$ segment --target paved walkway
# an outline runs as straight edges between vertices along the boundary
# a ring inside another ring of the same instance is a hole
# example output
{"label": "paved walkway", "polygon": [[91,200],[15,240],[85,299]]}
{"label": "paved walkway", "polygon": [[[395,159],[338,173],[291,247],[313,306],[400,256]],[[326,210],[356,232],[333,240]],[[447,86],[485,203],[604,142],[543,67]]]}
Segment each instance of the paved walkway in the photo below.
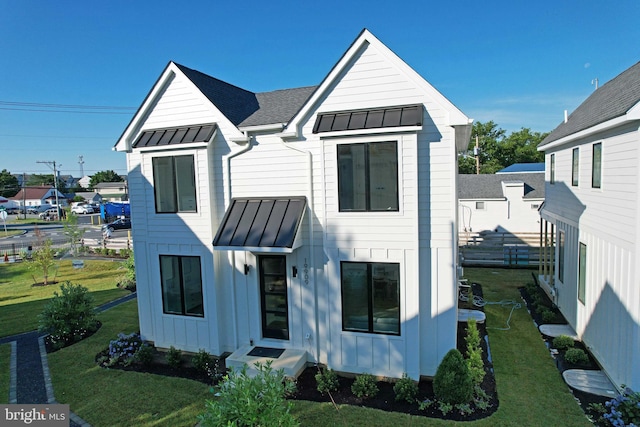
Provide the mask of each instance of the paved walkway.
{"label": "paved walkway", "polygon": [[[0,338],[0,344],[10,343],[11,347],[10,366],[10,381],[9,404],[53,404],[58,403],[55,399],[48,366],[48,360],[44,342],[45,334],[41,334],[36,331]],[[97,312],[102,312],[125,302],[133,299],[137,296],[135,292],[122,298],[105,304],[97,308]],[[71,412],[70,427],[91,426]]]}

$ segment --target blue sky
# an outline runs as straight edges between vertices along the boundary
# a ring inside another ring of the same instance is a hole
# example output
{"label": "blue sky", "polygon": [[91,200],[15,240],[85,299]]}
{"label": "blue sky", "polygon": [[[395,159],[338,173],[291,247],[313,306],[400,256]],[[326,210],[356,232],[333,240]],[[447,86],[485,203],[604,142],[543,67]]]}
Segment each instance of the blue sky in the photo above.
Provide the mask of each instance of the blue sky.
{"label": "blue sky", "polygon": [[126,174],[125,155],[110,150],[170,59],[254,92],[319,84],[364,27],[368,29],[471,118],[484,122],[492,120],[509,132],[526,127],[538,132],[550,131],[561,122],[565,108],[571,112],[594,90],[593,78],[603,84],[640,60],[640,1],[622,0],[608,3],[593,0],[485,1],[334,1],[175,1],[155,0],[65,1],[0,0],[0,168],[15,173],[51,173],[49,167],[37,161],[57,161],[63,174],[80,174],[79,156],[83,156],[85,175],[109,169]]}

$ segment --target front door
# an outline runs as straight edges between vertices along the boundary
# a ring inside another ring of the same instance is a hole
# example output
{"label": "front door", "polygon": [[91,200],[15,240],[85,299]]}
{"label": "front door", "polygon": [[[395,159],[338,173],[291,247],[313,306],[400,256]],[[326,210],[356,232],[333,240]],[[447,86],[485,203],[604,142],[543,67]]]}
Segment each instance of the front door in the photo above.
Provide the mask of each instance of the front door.
{"label": "front door", "polygon": [[262,322],[262,334],[263,338],[271,338],[289,340],[288,315],[288,308],[286,270],[286,256],[282,255],[259,256],[260,278],[261,314]]}

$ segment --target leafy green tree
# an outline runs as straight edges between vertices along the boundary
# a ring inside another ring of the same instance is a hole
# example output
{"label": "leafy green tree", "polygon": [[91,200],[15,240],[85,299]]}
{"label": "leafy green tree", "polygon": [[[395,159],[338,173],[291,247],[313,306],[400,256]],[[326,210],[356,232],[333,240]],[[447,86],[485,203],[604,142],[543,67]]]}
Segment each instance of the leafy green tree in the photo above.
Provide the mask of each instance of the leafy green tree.
{"label": "leafy green tree", "polygon": [[125,180],[123,178],[112,170],[101,171],[96,173],[91,177],[90,182],[90,187],[92,188],[99,183],[104,182],[121,182]]}
{"label": "leafy green tree", "polygon": [[86,229],[80,227],[78,223],[78,216],[70,213],[67,210],[63,224],[64,234],[67,238],[69,242],[72,255],[76,256],[78,252],[78,245],[80,241],[86,230]]}
{"label": "leafy green tree", "polygon": [[[52,242],[51,239],[46,239],[41,246],[33,251],[31,256],[30,267],[34,270],[42,272],[43,280],[43,285],[48,285],[50,273],[53,269],[55,272],[57,266],[54,260],[55,250],[52,246]],[[35,277],[33,282],[36,282]]]}
{"label": "leafy green tree", "polygon": [[536,163],[544,160],[544,154],[537,151],[537,146],[549,133],[532,132],[529,128],[523,128],[519,131],[513,132],[507,136],[505,130],[500,128],[494,121],[484,122],[474,122],[471,138],[467,152],[460,156],[458,161],[459,173],[466,174],[476,174],[476,164],[474,153],[477,136],[479,143],[480,173],[487,174],[492,174],[515,163]]}
{"label": "leafy green tree", "polygon": [[20,190],[19,186],[18,179],[5,169],[0,172],[0,196],[5,197],[13,197]]}

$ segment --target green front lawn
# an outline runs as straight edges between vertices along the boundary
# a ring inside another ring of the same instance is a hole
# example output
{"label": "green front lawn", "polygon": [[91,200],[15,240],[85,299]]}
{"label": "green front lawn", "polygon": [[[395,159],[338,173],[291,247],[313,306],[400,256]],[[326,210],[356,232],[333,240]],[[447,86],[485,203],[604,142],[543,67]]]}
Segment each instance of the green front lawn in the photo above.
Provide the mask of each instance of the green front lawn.
{"label": "green front lawn", "polygon": [[[203,384],[188,380],[99,368],[94,361],[96,354],[121,332],[129,333],[138,329],[136,303],[132,301],[101,314],[102,328],[93,336],[84,341],[49,355],[49,366],[52,374],[55,397],[59,402],[70,404],[72,410],[94,426],[194,426],[197,416],[204,408],[204,401],[212,396]],[[525,307],[514,311],[509,330],[488,329],[500,405],[496,413],[485,419],[461,424],[472,426],[540,426],[544,425],[591,426],[562,379]],[[435,426],[456,424],[450,422],[343,405],[337,410],[332,404],[295,401],[293,413],[303,426]],[[486,301],[521,300],[517,288],[531,280],[531,270],[465,269],[466,277],[483,285],[484,294]],[[488,328],[504,328],[512,306],[486,305]]]}
{"label": "green front lawn", "polygon": [[0,404],[7,404],[9,400],[10,378],[10,363],[11,345],[7,343],[0,345]]}
{"label": "green front lawn", "polygon": [[124,272],[121,268],[121,262],[86,260],[84,269],[74,269],[70,260],[64,260],[57,263],[59,267],[53,279],[54,274],[50,274],[49,280],[56,280],[58,284],[43,286],[31,286],[36,282],[42,282],[42,273],[29,269],[29,263],[25,262],[6,264],[0,264],[0,323],[2,327],[0,331],[0,336],[5,336],[17,334],[34,330],[38,328],[37,317],[46,302],[53,296],[53,292],[60,290],[60,284],[67,280],[87,287],[95,299],[96,305],[100,305],[128,294],[128,291],[117,288],[116,284]]}

